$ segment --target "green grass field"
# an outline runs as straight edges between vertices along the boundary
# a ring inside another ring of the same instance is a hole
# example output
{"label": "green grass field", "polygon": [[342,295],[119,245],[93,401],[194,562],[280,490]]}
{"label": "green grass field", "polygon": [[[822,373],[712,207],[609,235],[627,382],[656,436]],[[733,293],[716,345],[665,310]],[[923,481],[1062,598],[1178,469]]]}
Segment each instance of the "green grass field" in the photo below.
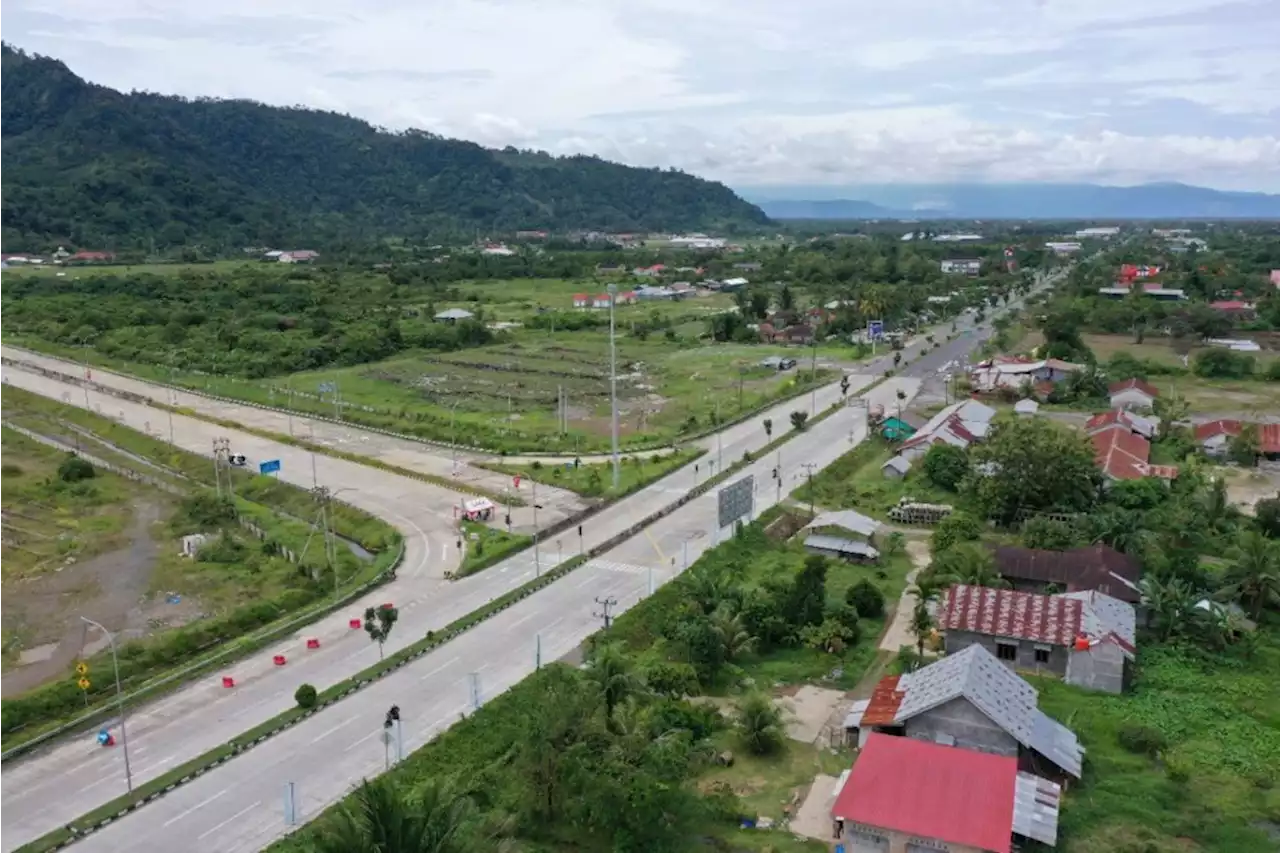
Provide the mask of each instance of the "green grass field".
{"label": "green grass field", "polygon": [[466,551],[460,566],[454,574],[459,578],[475,573],[495,564],[511,554],[531,544],[532,540],[530,536],[514,534],[480,523],[463,520],[460,523]]}
{"label": "green grass field", "polygon": [[569,490],[586,497],[613,498],[631,493],[685,465],[702,455],[702,450],[682,449],[664,453],[658,456],[622,456],[619,466],[619,487],[615,490],[612,485],[612,462],[575,464],[570,461],[559,466],[537,462],[530,464],[486,464],[485,467],[539,483]]}
{"label": "green grass field", "polygon": [[71,277],[97,275],[134,275],[138,274],[177,275],[186,272],[233,272],[246,268],[273,267],[258,261],[236,260],[220,260],[201,263],[155,263],[63,266],[55,265],[14,265],[4,270],[4,275],[24,276]]}
{"label": "green grass field", "polygon": [[812,478],[812,497],[809,483],[805,483],[792,493],[792,499],[807,505],[812,500],[819,509],[851,509],[881,520],[887,520],[889,510],[905,496],[922,502],[956,504],[959,496],[938,488],[926,480],[918,460],[904,479],[887,478],[881,471],[882,465],[895,455],[896,449],[888,442],[877,436],[872,436]]}
{"label": "green grass field", "polygon": [[[1256,653],[1242,660],[1196,659],[1194,653],[1155,647],[1140,654],[1140,674],[1131,695],[1113,696],[1083,691],[1049,679],[1037,679],[1042,710],[1076,730],[1087,750],[1084,780],[1066,793],[1057,849],[1067,853],[1113,853],[1117,851],[1152,851],[1156,853],[1274,853],[1280,834],[1280,694],[1280,648],[1274,628],[1262,629]],[[1163,745],[1156,757],[1132,752],[1120,744],[1121,731],[1138,728],[1154,731]]]}
{"label": "green grass field", "polygon": [[[344,419],[442,441],[453,441],[513,452],[595,453],[609,448],[609,347],[606,333],[580,331],[556,334],[527,332],[505,343],[451,353],[420,353],[353,367],[296,374],[286,379],[245,380],[227,377],[173,375],[171,380],[205,392],[334,417],[340,411]],[[811,378],[827,382],[833,373],[820,369],[814,374],[804,365],[782,373],[759,365],[766,356],[786,352],[797,358],[808,351],[738,344],[695,346],[652,338],[645,340],[621,336],[617,342],[620,439],[624,448],[660,445],[709,428],[718,420],[726,421],[807,389]],[[568,432],[560,432],[556,404],[562,391],[568,402]],[[333,404],[335,386],[341,404]]]}

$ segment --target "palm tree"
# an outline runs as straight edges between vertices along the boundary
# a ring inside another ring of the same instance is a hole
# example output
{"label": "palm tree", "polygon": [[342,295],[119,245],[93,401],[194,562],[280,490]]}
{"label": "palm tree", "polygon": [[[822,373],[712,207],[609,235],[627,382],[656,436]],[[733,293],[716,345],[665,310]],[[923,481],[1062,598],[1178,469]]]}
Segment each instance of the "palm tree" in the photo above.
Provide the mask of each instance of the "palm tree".
{"label": "palm tree", "polygon": [[390,780],[385,777],[363,782],[340,808],[335,819],[323,834],[309,842],[309,853],[465,853],[493,849],[492,842],[485,839],[481,820],[473,800],[459,793],[450,781],[428,778],[416,796],[409,797],[400,792]]}
{"label": "palm tree", "polygon": [[722,655],[725,662],[730,663],[744,654],[748,654],[756,648],[757,640],[744,626],[741,615],[731,605],[723,605],[712,616],[712,629],[722,647]]}
{"label": "palm tree", "polygon": [[938,583],[944,577],[955,583],[994,588],[1007,588],[1010,584],[996,571],[992,553],[979,543],[960,543],[942,552],[934,557],[930,572]]}
{"label": "palm tree", "polygon": [[626,653],[621,642],[611,642],[598,647],[590,663],[587,673],[590,680],[596,684],[604,701],[606,721],[611,724],[613,719],[615,708],[636,691],[639,683],[631,659]]}
{"label": "palm tree", "polygon": [[735,723],[738,734],[747,750],[755,755],[766,755],[776,750],[783,743],[784,731],[782,713],[769,697],[761,693],[753,693],[746,696],[738,705]]}
{"label": "palm tree", "polygon": [[1226,574],[1227,585],[1221,592],[1228,595],[1237,596],[1244,602],[1254,620],[1259,619],[1263,608],[1269,604],[1280,604],[1280,546],[1260,533],[1252,530],[1244,533],[1237,544],[1229,553],[1234,562]]}
{"label": "palm tree", "polygon": [[1173,634],[1182,632],[1187,618],[1194,608],[1192,588],[1185,581],[1175,578],[1164,584],[1151,575],[1143,578],[1139,585],[1142,603],[1148,614],[1148,620],[1154,623],[1161,640],[1168,640]]}

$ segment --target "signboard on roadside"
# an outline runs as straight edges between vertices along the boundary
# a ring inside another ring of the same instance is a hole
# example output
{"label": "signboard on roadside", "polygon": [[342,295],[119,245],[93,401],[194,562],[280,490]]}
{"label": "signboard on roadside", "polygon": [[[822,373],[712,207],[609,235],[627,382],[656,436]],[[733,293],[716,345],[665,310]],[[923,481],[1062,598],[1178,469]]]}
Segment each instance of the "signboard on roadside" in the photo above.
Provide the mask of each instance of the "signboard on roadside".
{"label": "signboard on roadside", "polygon": [[748,475],[742,479],[718,491],[718,509],[719,527],[723,528],[744,517],[750,517],[754,502],[754,475]]}
{"label": "signboard on roadside", "polygon": [[882,341],[884,338],[884,320],[869,320],[867,327],[867,336],[870,341]]}
{"label": "signboard on roadside", "polygon": [[259,468],[260,474],[264,475],[273,474],[278,474],[281,469],[281,461],[278,459],[264,461],[259,463]]}

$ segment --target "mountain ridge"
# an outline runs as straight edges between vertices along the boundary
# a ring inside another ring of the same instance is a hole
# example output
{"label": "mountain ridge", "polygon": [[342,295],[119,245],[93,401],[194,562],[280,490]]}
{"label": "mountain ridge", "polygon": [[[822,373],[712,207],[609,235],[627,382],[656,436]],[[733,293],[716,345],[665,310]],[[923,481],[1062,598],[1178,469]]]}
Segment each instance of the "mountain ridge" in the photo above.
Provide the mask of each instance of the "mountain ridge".
{"label": "mountain ridge", "polygon": [[769,223],[766,215],[725,186],[678,171],[629,167],[586,156],[553,157],[544,153],[494,149],[421,131],[390,133],[354,117],[317,110],[270,106],[251,101],[183,98],[141,92],[124,93],[81,79],[59,60],[27,54],[6,43],[3,47],[3,233],[6,250],[35,250],[60,242],[96,248],[204,243],[221,246],[305,244],[527,229],[664,230],[750,230]]}
{"label": "mountain ridge", "polygon": [[[897,219],[1252,219],[1280,218],[1280,195],[1215,190],[1171,181],[1121,187],[1092,184],[1032,183],[1016,184],[977,184],[973,183],[872,185],[813,187],[740,187],[740,194],[758,204],[769,215],[776,218],[859,219],[874,218]],[[815,215],[797,216],[793,213],[807,211]]]}

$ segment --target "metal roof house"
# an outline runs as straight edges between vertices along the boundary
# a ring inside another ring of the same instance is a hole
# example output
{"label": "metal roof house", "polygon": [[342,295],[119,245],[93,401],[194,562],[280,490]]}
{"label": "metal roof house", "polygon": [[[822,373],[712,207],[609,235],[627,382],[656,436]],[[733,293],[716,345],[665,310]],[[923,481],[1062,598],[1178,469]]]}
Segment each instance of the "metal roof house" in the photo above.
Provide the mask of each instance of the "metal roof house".
{"label": "metal roof house", "polygon": [[1084,749],[1073,732],[1038,709],[1038,691],[980,645],[973,645],[911,673],[883,678],[874,689],[871,699],[856,703],[844,723],[847,737],[863,747],[871,733],[878,731],[989,753],[1019,758],[1019,768],[1052,778],[1081,777]]}
{"label": "metal roof house", "polygon": [[1136,614],[1133,606],[1094,590],[1051,595],[957,584],[950,588],[938,612],[938,627],[945,631],[946,653],[953,654],[979,643],[1013,669],[1051,672],[1062,676],[1067,683],[1090,689],[1120,694],[1128,685],[1136,652]]}
{"label": "metal roof house", "polygon": [[872,734],[836,796],[831,813],[840,840],[857,852],[946,850],[969,853],[1012,853],[1016,836],[1056,845],[1061,788],[1052,782],[1019,771],[1015,759],[904,738]]}
{"label": "metal roof house", "polygon": [[[878,521],[851,510],[820,513],[802,529],[813,532],[806,536],[803,546],[811,553],[851,560],[877,560],[880,552],[870,543],[881,525]],[[834,530],[843,531],[849,535],[841,535]]]}
{"label": "metal roof house", "polygon": [[451,323],[455,323],[460,320],[470,319],[474,317],[473,313],[464,309],[457,308],[454,308],[441,311],[434,315],[435,320]]}

